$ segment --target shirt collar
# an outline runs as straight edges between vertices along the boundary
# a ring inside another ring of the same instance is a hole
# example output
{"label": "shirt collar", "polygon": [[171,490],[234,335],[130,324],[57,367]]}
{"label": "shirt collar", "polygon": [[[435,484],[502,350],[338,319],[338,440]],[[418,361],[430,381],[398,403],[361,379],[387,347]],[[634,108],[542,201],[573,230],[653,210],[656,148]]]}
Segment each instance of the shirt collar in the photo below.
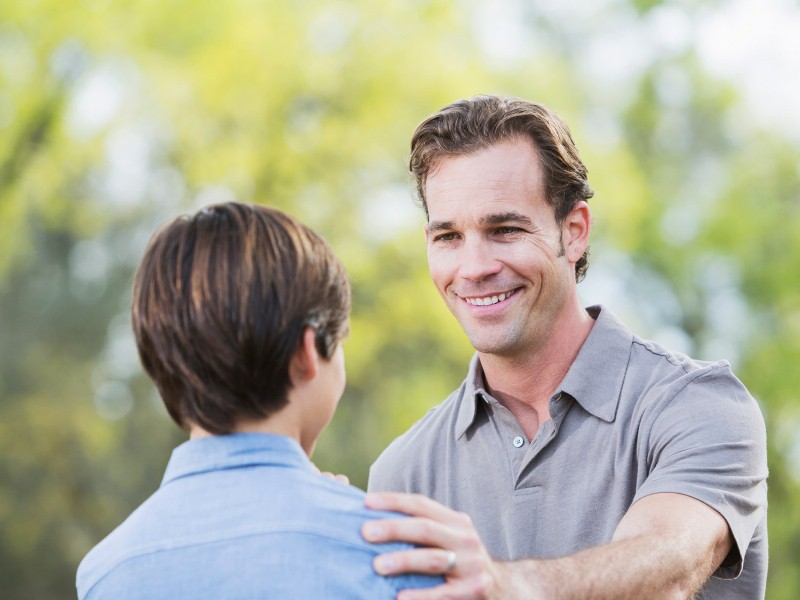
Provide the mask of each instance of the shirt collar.
{"label": "shirt collar", "polygon": [[456,437],[460,438],[466,431],[474,421],[477,410],[477,403],[482,400],[482,394],[486,393],[484,387],[483,372],[477,352],[471,359],[467,376],[464,382],[462,383],[463,391],[460,395],[460,405],[458,409],[455,426]]}
{"label": "shirt collar", "polygon": [[250,466],[272,465],[308,469],[313,470],[313,465],[297,441],[289,436],[263,433],[237,433],[228,435],[212,436],[188,440],[173,450],[161,484],[163,486],[170,482],[180,478],[205,472]]}
{"label": "shirt collar", "polygon": [[629,362],[633,338],[631,331],[606,308],[600,305],[587,308],[588,313],[597,320],[558,390],[569,394],[589,413],[607,422],[614,421],[621,391]]}
{"label": "shirt collar", "polygon": [[[587,311],[595,320],[595,324],[556,393],[565,392],[575,399],[585,410],[594,416],[611,423],[615,418],[620,394],[628,364],[633,337],[631,332],[605,306],[588,306]],[[477,353],[471,359],[467,376],[464,382],[455,425],[455,436],[460,439],[475,420],[478,402],[489,395],[485,389],[482,367]]]}

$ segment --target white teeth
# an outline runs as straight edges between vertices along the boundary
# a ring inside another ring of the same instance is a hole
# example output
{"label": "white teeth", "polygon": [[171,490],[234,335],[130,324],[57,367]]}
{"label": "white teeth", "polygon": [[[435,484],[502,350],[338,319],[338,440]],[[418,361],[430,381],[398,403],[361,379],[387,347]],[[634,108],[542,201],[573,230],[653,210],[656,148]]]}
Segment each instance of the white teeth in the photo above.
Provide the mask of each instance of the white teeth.
{"label": "white teeth", "polygon": [[482,298],[464,298],[469,304],[477,306],[486,306],[495,304],[504,300],[509,297],[513,294],[515,290],[512,291],[493,296],[489,296]]}

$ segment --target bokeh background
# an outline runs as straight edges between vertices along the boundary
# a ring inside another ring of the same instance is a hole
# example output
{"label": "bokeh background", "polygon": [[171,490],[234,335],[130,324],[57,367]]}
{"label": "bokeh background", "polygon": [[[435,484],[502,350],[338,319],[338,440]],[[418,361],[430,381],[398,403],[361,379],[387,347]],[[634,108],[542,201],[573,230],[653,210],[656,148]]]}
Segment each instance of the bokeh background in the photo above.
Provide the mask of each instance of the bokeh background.
{"label": "bokeh background", "polygon": [[348,474],[356,485],[365,486],[368,466],[386,444],[447,394],[463,377],[471,348],[427,280],[421,211],[413,203],[405,164],[411,131],[423,117],[455,99],[483,92],[522,96],[549,104],[569,121],[595,190],[592,265],[579,289],[585,304],[604,302],[640,334],[703,359],[727,358],[761,404],[769,428],[771,557],[768,599],[800,598],[800,96],[800,6],[791,0],[616,0],[541,2],[506,0],[224,0],[7,0],[0,3],[0,594],[5,598],[72,598],[75,568],[82,556],[158,486],[171,448],[186,438],[169,420],[138,364],[128,314],[132,272],[155,226],[180,213],[230,198],[279,206],[318,230],[328,239],[351,273],[354,291],[351,339],[347,342],[348,386],[336,416],[314,456],[320,467]]}

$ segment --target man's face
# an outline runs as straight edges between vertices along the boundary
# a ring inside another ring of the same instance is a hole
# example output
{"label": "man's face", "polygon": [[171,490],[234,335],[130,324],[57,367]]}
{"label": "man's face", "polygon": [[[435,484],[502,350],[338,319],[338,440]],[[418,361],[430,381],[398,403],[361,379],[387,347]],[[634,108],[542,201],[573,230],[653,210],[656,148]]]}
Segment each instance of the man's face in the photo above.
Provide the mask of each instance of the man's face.
{"label": "man's face", "polygon": [[569,226],[558,227],[553,210],[544,200],[543,175],[532,143],[521,139],[497,144],[474,154],[445,159],[427,178],[426,195],[429,219],[426,231],[429,267],[432,279],[449,308],[479,352],[518,358],[536,351],[548,342],[575,284],[574,266],[564,255],[561,232]]}

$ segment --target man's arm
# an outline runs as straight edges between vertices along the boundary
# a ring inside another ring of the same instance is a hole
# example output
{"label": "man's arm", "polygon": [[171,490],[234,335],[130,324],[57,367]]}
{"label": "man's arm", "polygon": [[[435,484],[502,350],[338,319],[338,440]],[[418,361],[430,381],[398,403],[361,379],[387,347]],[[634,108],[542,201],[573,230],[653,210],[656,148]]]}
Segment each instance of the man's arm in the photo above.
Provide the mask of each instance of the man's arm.
{"label": "man's arm", "polygon": [[446,572],[450,551],[455,553],[456,565],[446,576],[446,584],[427,590],[407,590],[398,596],[399,600],[470,599],[565,599],[690,598],[722,562],[732,548],[733,538],[726,522],[720,514],[699,500],[679,494],[663,493],[646,496],[635,503],[621,520],[610,543],[557,559],[498,561],[490,557],[467,515],[452,510],[421,495],[386,493],[367,495],[367,507],[409,513],[413,519],[374,521],[364,525],[363,536],[370,542],[405,541],[428,547],[416,550],[379,556],[375,561],[375,570],[384,575],[412,572],[441,574]]}

